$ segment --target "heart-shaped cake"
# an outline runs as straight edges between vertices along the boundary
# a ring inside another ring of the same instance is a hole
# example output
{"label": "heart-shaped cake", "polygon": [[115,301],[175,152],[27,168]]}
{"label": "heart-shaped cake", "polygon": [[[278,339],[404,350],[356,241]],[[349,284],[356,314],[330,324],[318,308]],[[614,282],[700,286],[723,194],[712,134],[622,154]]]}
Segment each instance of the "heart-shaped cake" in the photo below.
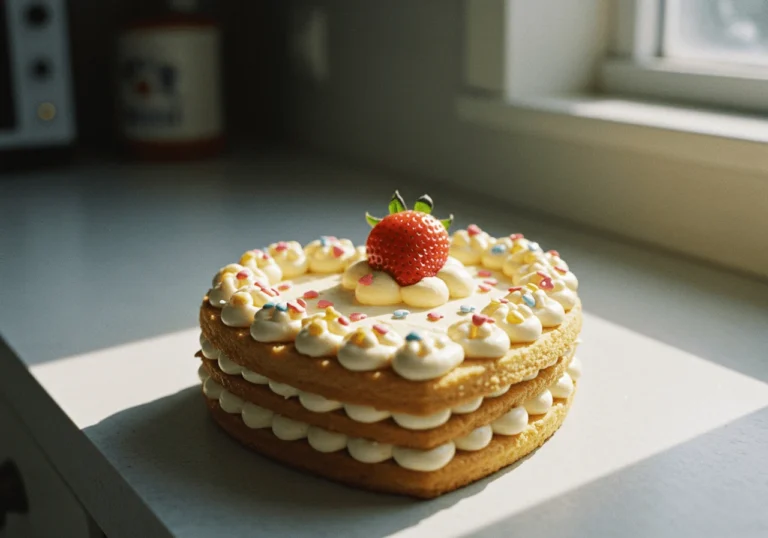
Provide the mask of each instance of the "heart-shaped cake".
{"label": "heart-shaped cake", "polygon": [[575,355],[582,320],[577,279],[556,250],[546,251],[519,233],[495,239],[474,224],[449,236],[450,219],[433,218],[431,197],[421,196],[410,211],[396,191],[384,219],[365,215],[372,228],[365,247],[355,247],[351,241],[325,235],[303,247],[295,241],[279,241],[264,249],[245,252],[239,261],[219,269],[200,309],[200,380],[212,417],[227,433],[249,448],[288,465],[347,484],[373,490],[431,498],[478,480],[524,457],[545,442],[561,426],[570,406],[582,367]]}

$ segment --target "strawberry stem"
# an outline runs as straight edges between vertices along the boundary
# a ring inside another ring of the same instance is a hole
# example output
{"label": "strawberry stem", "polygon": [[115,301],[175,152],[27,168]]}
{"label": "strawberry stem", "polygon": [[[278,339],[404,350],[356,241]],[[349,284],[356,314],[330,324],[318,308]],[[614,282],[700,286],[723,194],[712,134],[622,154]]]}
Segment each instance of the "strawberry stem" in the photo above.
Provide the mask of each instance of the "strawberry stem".
{"label": "strawberry stem", "polygon": [[447,231],[452,224],[454,217],[452,214],[446,219],[441,219],[440,221],[446,230]]}
{"label": "strawberry stem", "polygon": [[396,190],[393,195],[391,200],[389,203],[389,214],[392,214],[407,210],[404,199],[400,194],[398,190]]}
{"label": "strawberry stem", "polygon": [[425,194],[418,198],[414,205],[414,210],[428,214],[432,214],[431,213],[434,207],[433,201],[429,195]]}

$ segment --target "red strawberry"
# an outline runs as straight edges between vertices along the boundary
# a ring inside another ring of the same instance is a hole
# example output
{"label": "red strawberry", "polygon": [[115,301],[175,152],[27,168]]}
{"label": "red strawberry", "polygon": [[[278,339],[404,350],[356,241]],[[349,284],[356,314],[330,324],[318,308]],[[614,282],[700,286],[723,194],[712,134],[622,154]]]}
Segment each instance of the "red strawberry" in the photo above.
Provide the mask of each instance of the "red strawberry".
{"label": "red strawberry", "polygon": [[402,286],[412,285],[426,277],[435,276],[444,265],[448,257],[450,240],[446,229],[451,220],[441,221],[429,214],[433,206],[431,198],[425,195],[416,202],[414,210],[406,210],[405,204],[397,191],[390,203],[390,214],[382,219],[377,219],[368,215],[367,219],[374,227],[369,235],[366,245],[368,262],[373,269],[387,272]]}

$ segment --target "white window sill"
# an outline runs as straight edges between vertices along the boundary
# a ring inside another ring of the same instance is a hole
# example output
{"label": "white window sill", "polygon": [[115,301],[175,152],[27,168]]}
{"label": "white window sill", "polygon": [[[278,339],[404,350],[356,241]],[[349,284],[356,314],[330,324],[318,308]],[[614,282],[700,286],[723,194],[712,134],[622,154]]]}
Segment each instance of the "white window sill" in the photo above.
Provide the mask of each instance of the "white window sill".
{"label": "white window sill", "polygon": [[680,106],[658,104],[611,96],[571,96],[505,100],[483,96],[461,96],[457,101],[458,114],[462,119],[488,127],[509,131],[570,140],[594,146],[615,147],[714,166],[746,171],[765,173],[768,169],[768,118],[732,113],[710,111]]}

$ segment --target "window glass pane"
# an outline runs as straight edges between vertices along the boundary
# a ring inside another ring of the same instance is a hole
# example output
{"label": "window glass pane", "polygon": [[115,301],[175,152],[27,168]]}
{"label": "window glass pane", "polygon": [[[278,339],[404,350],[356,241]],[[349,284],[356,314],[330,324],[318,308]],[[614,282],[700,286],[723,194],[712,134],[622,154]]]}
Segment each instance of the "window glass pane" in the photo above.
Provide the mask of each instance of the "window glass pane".
{"label": "window glass pane", "polygon": [[768,0],[664,0],[664,19],[663,56],[685,59],[710,60],[724,62],[768,66]]}

